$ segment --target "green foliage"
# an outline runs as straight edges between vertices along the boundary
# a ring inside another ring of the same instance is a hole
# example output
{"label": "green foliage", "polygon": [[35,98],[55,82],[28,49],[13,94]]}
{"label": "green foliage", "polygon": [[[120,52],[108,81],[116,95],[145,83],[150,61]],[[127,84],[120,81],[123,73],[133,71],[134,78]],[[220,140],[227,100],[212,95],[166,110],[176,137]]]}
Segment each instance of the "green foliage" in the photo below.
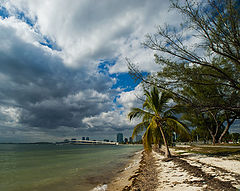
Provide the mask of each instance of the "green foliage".
{"label": "green foliage", "polygon": [[[185,22],[181,24],[179,28],[175,28],[168,25],[164,27],[159,26],[156,33],[152,35],[148,34],[144,45],[156,52],[155,57],[155,63],[161,65],[161,70],[153,74],[149,74],[147,78],[140,74],[139,70],[128,60],[130,72],[136,78],[141,79],[143,83],[152,84],[165,91],[170,92],[173,96],[184,104],[197,110],[224,110],[233,112],[240,117],[240,5],[238,0],[220,1],[222,0],[205,0],[197,2],[188,0],[182,1],[172,0],[171,8],[178,11],[185,18]],[[194,44],[189,44],[189,39],[198,42]]]}
{"label": "green foliage", "polygon": [[[178,113],[183,113],[184,119],[189,121],[192,127],[196,127],[201,136],[211,136],[214,144],[218,137],[220,142],[235,119],[240,118],[240,7],[239,0],[231,0],[227,1],[215,0],[191,1],[189,0],[183,1],[171,0],[171,8],[178,11],[184,17],[185,21],[177,28],[166,25],[165,27],[159,26],[155,34],[148,34],[144,46],[155,51],[155,62],[160,65],[161,70],[144,77],[138,68],[128,60],[129,69],[134,78],[142,80],[142,84],[153,85],[171,95],[179,106],[176,109]],[[189,43],[189,39],[198,43],[193,44]],[[208,132],[204,134],[203,129]],[[224,122],[228,124],[225,127]]]}
{"label": "green foliage", "polygon": [[170,93],[164,92],[160,93],[156,87],[153,87],[151,91],[145,91],[146,98],[143,104],[143,109],[137,108],[132,108],[127,117],[130,119],[142,117],[142,122],[135,126],[133,132],[132,137],[136,136],[140,132],[145,130],[143,137],[143,142],[145,150],[151,151],[152,145],[153,144],[157,145],[163,142],[168,149],[167,141],[165,136],[170,137],[169,134],[172,136],[173,131],[180,133],[189,135],[189,132],[187,128],[184,124],[177,120],[177,118],[169,114],[174,113],[169,111],[174,109],[169,107],[169,101],[173,99]]}
{"label": "green foliage", "polygon": [[240,142],[240,133],[232,133],[231,136],[234,142],[237,143],[239,140]]}

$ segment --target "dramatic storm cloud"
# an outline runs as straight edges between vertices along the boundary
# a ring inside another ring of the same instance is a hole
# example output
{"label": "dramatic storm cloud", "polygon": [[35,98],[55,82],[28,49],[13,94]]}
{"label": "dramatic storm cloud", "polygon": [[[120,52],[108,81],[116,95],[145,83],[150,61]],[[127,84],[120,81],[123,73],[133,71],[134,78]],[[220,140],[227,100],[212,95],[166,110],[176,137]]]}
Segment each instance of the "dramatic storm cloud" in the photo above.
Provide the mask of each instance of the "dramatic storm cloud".
{"label": "dramatic storm cloud", "polygon": [[132,124],[127,120],[126,115],[130,108],[142,103],[136,98],[141,95],[141,87],[134,83],[127,74],[128,70],[125,59],[127,57],[138,63],[143,70],[148,71],[156,70],[158,66],[153,63],[153,51],[144,49],[141,44],[144,40],[144,36],[148,33],[154,32],[157,25],[167,23],[176,24],[180,20],[172,12],[168,12],[169,2],[156,0],[145,1],[135,0],[128,1],[88,0],[74,0],[70,1],[60,0],[23,0],[15,1],[1,0],[0,9],[0,119],[0,140],[7,142],[16,141],[23,141],[60,140],[67,137],[91,136],[97,138],[109,137],[113,138],[117,132],[125,132],[127,137],[131,131]]}

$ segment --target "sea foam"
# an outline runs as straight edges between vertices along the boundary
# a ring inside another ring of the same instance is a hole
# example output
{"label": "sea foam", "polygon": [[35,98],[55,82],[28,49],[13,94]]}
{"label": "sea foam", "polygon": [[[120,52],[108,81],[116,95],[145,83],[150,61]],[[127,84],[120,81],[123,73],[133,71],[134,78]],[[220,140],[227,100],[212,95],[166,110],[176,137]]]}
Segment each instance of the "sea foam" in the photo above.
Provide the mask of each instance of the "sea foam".
{"label": "sea foam", "polygon": [[92,190],[93,191],[106,191],[107,189],[107,184],[102,184],[104,185],[99,185]]}

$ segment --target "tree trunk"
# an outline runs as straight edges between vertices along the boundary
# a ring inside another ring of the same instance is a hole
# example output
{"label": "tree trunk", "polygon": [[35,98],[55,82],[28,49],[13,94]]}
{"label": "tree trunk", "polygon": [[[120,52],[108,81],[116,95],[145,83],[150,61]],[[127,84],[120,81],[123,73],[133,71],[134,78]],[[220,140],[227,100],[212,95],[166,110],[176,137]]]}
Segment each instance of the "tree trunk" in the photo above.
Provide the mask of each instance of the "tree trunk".
{"label": "tree trunk", "polygon": [[214,133],[208,128],[210,134],[212,138],[212,144],[215,145],[216,141],[216,134],[212,134]]}
{"label": "tree trunk", "polygon": [[166,150],[165,151],[165,157],[167,158],[171,158],[171,156],[168,145],[167,144],[167,143],[163,130],[161,126],[159,127],[163,138],[164,144]]}
{"label": "tree trunk", "polygon": [[231,120],[227,119],[227,124],[224,130],[219,138],[218,143],[222,144],[220,143],[222,143],[222,139],[223,137],[228,131],[230,127],[233,123],[235,120],[235,118],[234,118],[230,121]]}
{"label": "tree trunk", "polygon": [[211,114],[216,124],[215,134],[212,133],[214,132],[209,129],[211,135],[213,140],[212,139],[212,143],[214,146],[216,142],[216,138],[219,128],[223,122],[220,124],[219,124],[217,119],[216,116],[217,114],[216,113],[214,114],[210,111],[209,113]]}
{"label": "tree trunk", "polygon": [[216,143],[216,137],[214,136],[212,136],[212,144],[215,145]]}

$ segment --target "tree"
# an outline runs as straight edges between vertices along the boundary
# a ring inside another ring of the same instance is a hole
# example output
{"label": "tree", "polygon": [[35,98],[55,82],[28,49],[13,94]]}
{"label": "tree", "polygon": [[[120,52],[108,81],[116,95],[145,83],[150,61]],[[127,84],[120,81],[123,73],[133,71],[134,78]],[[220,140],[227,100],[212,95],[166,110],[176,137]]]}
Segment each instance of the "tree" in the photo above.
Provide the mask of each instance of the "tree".
{"label": "tree", "polygon": [[134,118],[142,118],[142,122],[135,126],[133,132],[132,137],[136,136],[140,132],[145,130],[143,137],[143,141],[144,147],[147,151],[151,151],[152,144],[159,144],[161,140],[162,140],[166,149],[165,154],[166,158],[172,157],[171,156],[167,142],[166,135],[167,130],[174,129],[178,133],[188,133],[188,129],[179,121],[173,115],[173,109],[169,106],[169,102],[172,98],[171,94],[164,92],[160,93],[156,87],[152,87],[151,93],[145,90],[145,94],[146,98],[143,104],[143,108],[132,108],[130,114],[129,112],[128,116],[131,121]]}
{"label": "tree", "polygon": [[188,110],[186,113],[184,109],[181,110],[181,118],[182,120],[190,122],[189,126],[196,127],[196,130],[193,132],[195,137],[197,135],[205,140],[205,141],[208,140],[209,135],[210,135],[212,139],[212,143],[214,146],[216,142],[220,143],[222,142],[222,138],[224,137],[235,120],[236,119],[236,115],[227,111],[217,110],[205,112],[200,112]]}
{"label": "tree", "polygon": [[240,138],[240,133],[232,133],[231,136],[232,134],[233,141],[234,143],[238,143],[238,142]]}
{"label": "tree", "polygon": [[193,140],[198,142],[199,141],[204,141],[202,142],[207,143],[210,139],[210,135],[209,131],[206,131],[206,128],[203,126],[198,126],[191,132],[192,138]]}
{"label": "tree", "polygon": [[[147,78],[141,74],[135,65],[128,60],[130,72],[137,78],[142,80],[146,84],[152,84],[163,90],[170,92],[176,97],[190,107],[203,111],[216,110],[222,110],[234,112],[239,117],[240,105],[240,5],[238,0],[207,0],[196,2],[188,0],[180,1],[175,0],[171,2],[171,7],[179,12],[185,17],[185,22],[178,28],[168,26],[164,27],[158,27],[157,33],[151,35],[147,35],[147,39],[144,45],[156,52],[155,57],[155,62],[161,65],[162,70],[148,76]],[[208,96],[215,97],[221,95],[224,99],[220,102],[215,101],[203,102],[199,99],[193,99],[185,94],[184,87],[191,87],[198,85],[202,92],[216,86],[219,92],[213,92]],[[189,39],[198,43],[189,44]]]}
{"label": "tree", "polygon": [[218,140],[218,143],[222,143],[222,140],[224,136],[225,136],[228,131],[230,127],[238,117],[237,116],[237,115],[231,112],[226,111],[224,114],[226,124],[225,128],[224,126],[224,122],[222,125],[224,128],[221,134]]}
{"label": "tree", "polygon": [[[191,83],[189,83],[182,86],[182,94],[189,99],[193,103],[198,106],[205,105],[205,109],[201,110],[197,110],[198,116],[209,116],[205,118],[205,120],[214,122],[210,125],[215,128],[206,127],[210,133],[213,139],[213,145],[217,141],[217,137],[220,144],[223,137],[228,131],[230,127],[236,119],[240,116],[238,110],[233,111],[225,110],[221,108],[210,109],[210,110],[206,108],[206,106],[211,107],[211,105],[217,105],[215,104],[222,105],[232,105],[237,104],[236,101],[239,101],[235,97],[236,94],[227,87],[216,85],[210,85],[206,86],[206,85]],[[213,80],[208,76],[203,77],[196,75],[199,80],[199,81],[206,82],[206,81],[210,82]],[[196,74],[201,70],[207,69],[199,66],[198,71],[195,71]],[[180,98],[178,103],[187,106]],[[223,129],[220,136],[220,128]],[[192,113],[196,113],[193,108]],[[190,108],[188,106],[188,114]],[[192,121],[191,119],[188,120]],[[228,96],[225,95],[228,94]]]}

